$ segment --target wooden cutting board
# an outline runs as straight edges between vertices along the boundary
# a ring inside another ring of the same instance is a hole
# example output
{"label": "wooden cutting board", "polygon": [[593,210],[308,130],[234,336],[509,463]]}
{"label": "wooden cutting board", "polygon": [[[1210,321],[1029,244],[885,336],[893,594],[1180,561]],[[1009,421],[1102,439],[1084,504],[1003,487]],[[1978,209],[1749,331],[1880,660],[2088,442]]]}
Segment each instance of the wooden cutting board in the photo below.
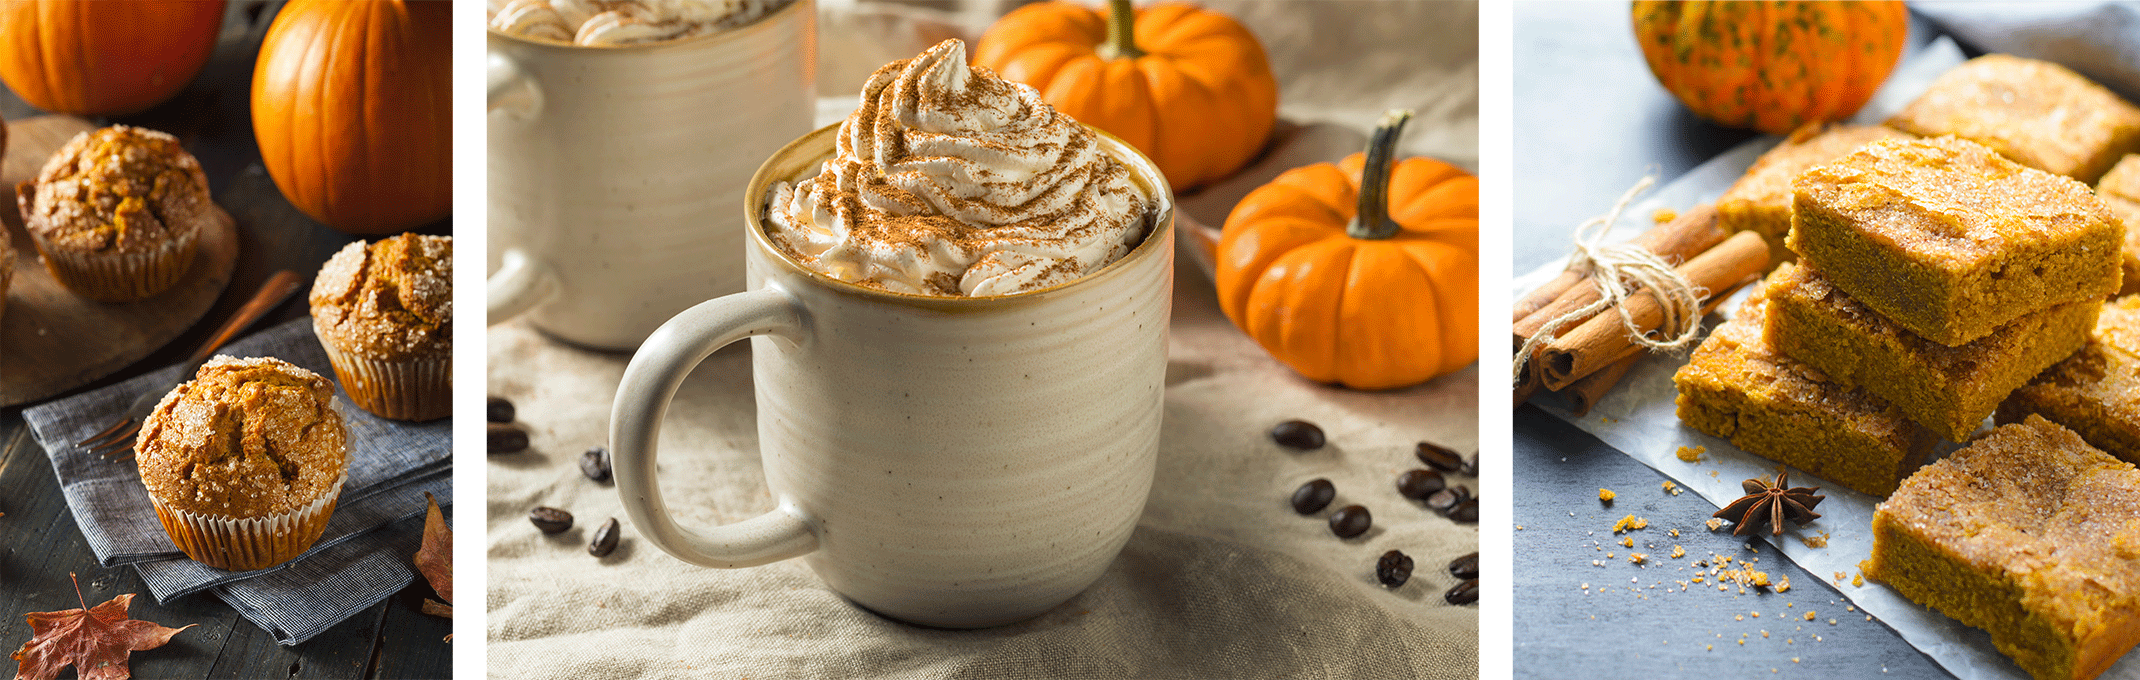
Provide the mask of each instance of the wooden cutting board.
{"label": "wooden cutting board", "polygon": [[229,283],[236,259],[238,241],[235,221],[218,207],[218,220],[202,232],[192,267],[176,285],[151,299],[121,304],[105,304],[79,297],[66,290],[44,269],[13,202],[15,184],[34,177],[51,154],[78,133],[97,126],[77,117],[52,115],[9,121],[4,160],[0,160],[0,187],[8,200],[0,209],[0,223],[12,236],[12,252],[0,252],[0,257],[15,257],[14,275],[7,290],[7,305],[0,313],[0,408],[39,400],[108,376],[162,347],[201,319]]}

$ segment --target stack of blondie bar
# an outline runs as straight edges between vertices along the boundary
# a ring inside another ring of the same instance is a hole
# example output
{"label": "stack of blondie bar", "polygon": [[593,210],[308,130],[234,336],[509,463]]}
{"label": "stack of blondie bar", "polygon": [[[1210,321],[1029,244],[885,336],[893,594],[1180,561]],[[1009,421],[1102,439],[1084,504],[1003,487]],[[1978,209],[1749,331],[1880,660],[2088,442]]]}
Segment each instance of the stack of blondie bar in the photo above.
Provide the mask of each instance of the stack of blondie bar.
{"label": "stack of blondie bar", "polygon": [[[2090,344],[2105,299],[2119,292],[2128,260],[2140,268],[2140,241],[2128,253],[2125,223],[2081,181],[2103,177],[2103,195],[2140,195],[2138,159],[2105,174],[2115,161],[2140,146],[2140,110],[2083,77],[2048,63],[1992,54],[1955,68],[1885,126],[1838,126],[1803,129],[1763,156],[1718,203],[1720,224],[1769,236],[1783,262],[1731,321],[1714,333],[1677,376],[1679,416],[1691,427],[1854,490],[1884,497],[1921,464],[1938,439],[1963,442],[2016,391],[2040,376],[2039,383],[2058,383],[2050,369]],[[2065,393],[2037,401],[2058,403],[2063,409],[2008,407],[2018,418],[2034,411],[2061,423],[2107,410]],[[2130,390],[2125,383],[2089,388],[2097,396]]]}
{"label": "stack of blondie bar", "polygon": [[[2130,461],[2140,461],[2140,294],[2140,196],[2140,110],[2063,67],[1994,54],[1957,67],[1883,129],[1843,127],[1801,131],[1770,152],[1717,204],[1722,224],[1777,235],[1790,255],[1676,375],[1679,415],[1689,426],[1849,488],[1888,498],[1875,509],[1873,553],[1864,571],[1910,598],[1991,633],[1995,646],[2036,678],[2093,678],[2140,641],[2140,471]],[[1920,467],[1936,439],[1969,442],[1940,463]],[[1994,413],[2001,428],[1975,435]]]}

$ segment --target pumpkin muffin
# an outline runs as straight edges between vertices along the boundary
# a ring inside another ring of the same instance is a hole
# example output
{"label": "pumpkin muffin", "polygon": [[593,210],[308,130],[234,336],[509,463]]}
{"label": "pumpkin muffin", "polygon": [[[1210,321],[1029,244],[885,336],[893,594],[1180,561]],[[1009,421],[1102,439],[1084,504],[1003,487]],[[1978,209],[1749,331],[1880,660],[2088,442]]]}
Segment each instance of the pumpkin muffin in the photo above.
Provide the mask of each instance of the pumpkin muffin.
{"label": "pumpkin muffin", "polygon": [[1874,542],[1870,559],[1860,565],[1866,576],[1885,582],[1906,597],[1989,633],[1997,649],[2038,680],[2081,680],[2098,676],[2140,641],[2140,470],[2087,445],[2074,432],[2032,415],[2022,423],[2000,427],[1962,449],[1914,474],[1890,497],[1877,506],[1872,523]]}
{"label": "pumpkin muffin", "polygon": [[1927,137],[1953,135],[1982,144],[2024,165],[2092,184],[2122,156],[2140,149],[2140,110],[2104,87],[2058,64],[2002,54],[1990,54],[1969,61],[1940,76],[1915,100],[1885,123],[1906,132]]}
{"label": "pumpkin muffin", "polygon": [[263,569],[295,558],[311,546],[323,532],[346,479],[347,436],[343,419],[333,405],[334,385],[319,375],[277,359],[218,357],[201,366],[193,379],[171,390],[146,419],[135,446],[139,473],[168,536],[187,556],[215,568],[236,571]]}
{"label": "pumpkin muffin", "polygon": [[2140,154],[2128,154],[2101,179],[2097,187],[2097,194],[2116,217],[2122,221],[2126,230],[2123,252],[2124,283],[2120,295],[2140,294]]}
{"label": "pumpkin muffin", "polygon": [[1716,202],[1720,226],[1731,232],[1752,231],[1761,234],[1770,246],[1771,267],[1796,260],[1796,255],[1783,243],[1790,229],[1793,197],[1792,180],[1806,169],[1835,160],[1870,142],[1893,138],[1908,138],[1912,136],[1888,127],[1814,123],[1796,129],[1779,145],[1762,154],[1746,172]]}
{"label": "pumpkin muffin", "polygon": [[420,421],[446,417],[451,411],[452,238],[405,233],[368,244],[360,240],[347,245],[321,268],[309,296],[316,332],[345,391],[359,407],[385,418]]}
{"label": "pumpkin muffin", "polygon": [[49,160],[36,178],[17,185],[18,204],[27,229],[47,269],[65,288],[84,297],[111,304],[149,298],[175,284],[191,265],[202,228],[215,218],[207,180],[197,161],[169,134],[135,127],[114,126],[78,134]]}

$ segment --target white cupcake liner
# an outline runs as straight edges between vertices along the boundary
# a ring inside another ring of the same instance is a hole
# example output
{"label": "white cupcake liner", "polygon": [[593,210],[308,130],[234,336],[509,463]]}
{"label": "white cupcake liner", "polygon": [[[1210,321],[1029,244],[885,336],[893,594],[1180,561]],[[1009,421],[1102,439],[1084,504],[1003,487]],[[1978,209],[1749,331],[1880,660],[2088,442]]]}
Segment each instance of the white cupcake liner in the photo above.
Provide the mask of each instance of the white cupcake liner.
{"label": "white cupcake liner", "polygon": [[42,256],[43,265],[64,287],[81,296],[105,303],[131,302],[154,296],[175,284],[191,266],[198,242],[198,229],[166,240],[155,249],[129,253],[74,252],[52,246],[39,234],[32,232],[32,240]]}
{"label": "white cupcake liner", "polygon": [[318,500],[290,512],[255,518],[234,518],[200,514],[167,505],[152,493],[152,503],[168,536],[188,557],[209,566],[230,571],[251,571],[275,566],[301,555],[319,539],[332,514],[347,476],[346,470]]}
{"label": "white cupcake liner", "polygon": [[315,322],[315,332],[321,336],[322,343],[343,389],[360,408],[384,418],[409,421],[426,421],[448,416],[451,412],[451,358],[389,360],[375,359],[345,351],[319,331]]}

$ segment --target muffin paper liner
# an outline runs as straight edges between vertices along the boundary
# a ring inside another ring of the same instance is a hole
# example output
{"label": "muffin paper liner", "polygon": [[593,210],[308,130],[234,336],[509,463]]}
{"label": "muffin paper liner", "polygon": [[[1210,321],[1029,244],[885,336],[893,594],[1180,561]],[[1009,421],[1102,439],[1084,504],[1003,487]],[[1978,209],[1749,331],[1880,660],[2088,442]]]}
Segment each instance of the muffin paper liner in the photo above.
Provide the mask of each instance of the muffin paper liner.
{"label": "muffin paper liner", "polygon": [[422,359],[386,360],[369,358],[342,349],[324,333],[320,333],[323,346],[343,389],[357,406],[384,418],[412,421],[426,421],[448,416],[451,412],[451,359]]}
{"label": "muffin paper liner", "polygon": [[322,535],[348,477],[346,470],[321,497],[312,503],[289,512],[257,518],[234,518],[200,514],[167,505],[161,499],[150,493],[151,501],[167,534],[175,545],[189,557],[211,567],[232,571],[251,571],[275,566],[300,556]]}
{"label": "muffin paper liner", "polygon": [[130,253],[74,252],[49,246],[42,237],[32,232],[32,239],[47,270],[67,289],[81,296],[105,303],[131,302],[154,296],[175,284],[191,266],[198,243],[198,229],[173,237],[154,250]]}

